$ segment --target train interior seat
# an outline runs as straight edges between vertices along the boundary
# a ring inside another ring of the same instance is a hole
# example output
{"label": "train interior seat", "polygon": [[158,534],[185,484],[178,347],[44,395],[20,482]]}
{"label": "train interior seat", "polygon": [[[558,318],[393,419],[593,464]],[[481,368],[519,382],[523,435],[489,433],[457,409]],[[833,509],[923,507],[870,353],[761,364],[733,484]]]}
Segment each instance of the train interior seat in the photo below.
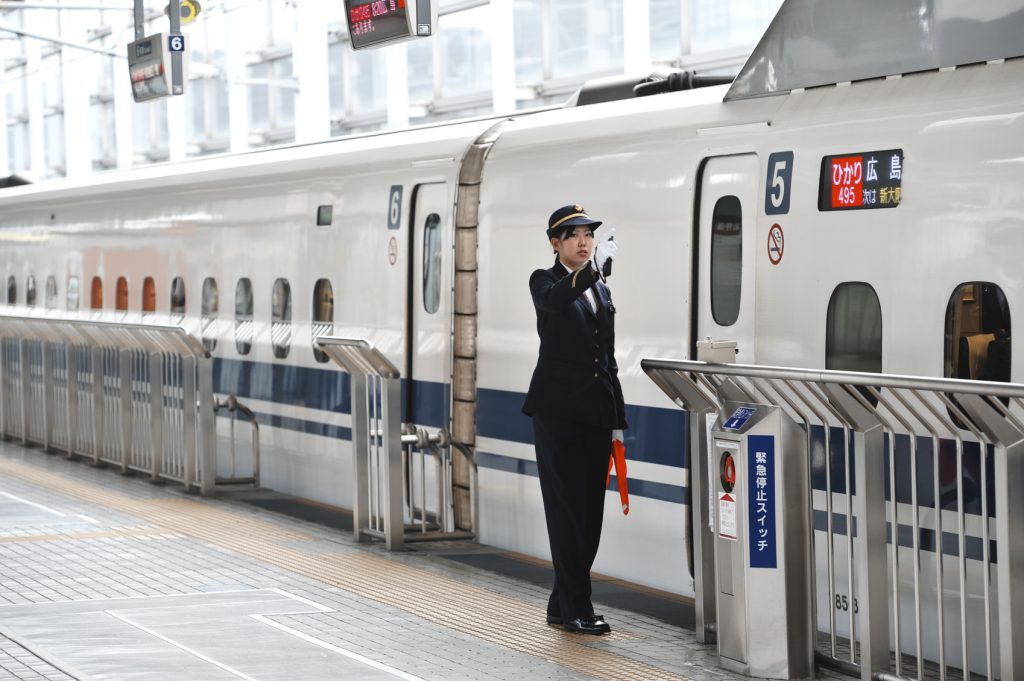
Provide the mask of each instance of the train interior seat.
{"label": "train interior seat", "polygon": [[995,333],[973,333],[960,336],[959,345],[957,376],[964,379],[977,380],[985,367],[988,355],[989,344],[995,340]]}

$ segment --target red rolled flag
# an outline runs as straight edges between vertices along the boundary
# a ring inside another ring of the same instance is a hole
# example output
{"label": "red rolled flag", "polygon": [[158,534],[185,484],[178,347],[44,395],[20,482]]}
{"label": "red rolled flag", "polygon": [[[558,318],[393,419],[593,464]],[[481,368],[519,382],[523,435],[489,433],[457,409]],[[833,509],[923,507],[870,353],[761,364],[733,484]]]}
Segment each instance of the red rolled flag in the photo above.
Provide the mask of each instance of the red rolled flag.
{"label": "red rolled flag", "polygon": [[612,447],[606,481],[606,487],[610,485],[611,472],[614,465],[618,484],[621,504],[624,515],[628,515],[629,511],[629,501],[626,464],[626,451],[623,439],[622,431],[616,430],[613,434]]}

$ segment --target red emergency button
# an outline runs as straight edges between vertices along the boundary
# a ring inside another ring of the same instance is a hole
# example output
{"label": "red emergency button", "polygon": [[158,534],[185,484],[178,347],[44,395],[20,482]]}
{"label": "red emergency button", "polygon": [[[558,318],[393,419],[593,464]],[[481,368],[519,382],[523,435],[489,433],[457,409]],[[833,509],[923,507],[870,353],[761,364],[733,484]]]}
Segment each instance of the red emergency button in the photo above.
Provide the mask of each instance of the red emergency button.
{"label": "red emergency button", "polygon": [[733,456],[729,451],[722,454],[720,467],[721,471],[720,475],[722,486],[725,492],[732,492],[734,488],[736,480],[736,475],[735,462]]}

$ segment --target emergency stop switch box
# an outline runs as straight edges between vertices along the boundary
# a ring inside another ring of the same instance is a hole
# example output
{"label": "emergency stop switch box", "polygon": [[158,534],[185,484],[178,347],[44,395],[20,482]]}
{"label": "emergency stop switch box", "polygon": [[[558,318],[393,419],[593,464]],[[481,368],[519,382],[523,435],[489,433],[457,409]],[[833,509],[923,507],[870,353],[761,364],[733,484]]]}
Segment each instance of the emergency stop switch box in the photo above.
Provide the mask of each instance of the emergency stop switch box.
{"label": "emergency stop switch box", "polygon": [[710,488],[715,490],[710,511],[714,520],[718,651],[722,667],[751,676],[782,679],[814,678],[814,642],[809,475],[806,436],[803,430],[778,406],[727,402],[711,431]]}

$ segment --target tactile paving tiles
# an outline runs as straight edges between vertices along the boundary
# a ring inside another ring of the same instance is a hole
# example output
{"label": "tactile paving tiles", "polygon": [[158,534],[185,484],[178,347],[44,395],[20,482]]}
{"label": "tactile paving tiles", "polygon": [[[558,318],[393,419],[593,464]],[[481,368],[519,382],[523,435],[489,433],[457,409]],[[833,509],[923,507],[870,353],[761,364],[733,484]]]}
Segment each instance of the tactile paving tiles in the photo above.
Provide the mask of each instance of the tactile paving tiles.
{"label": "tactile paving tiles", "polygon": [[[544,609],[513,598],[341,545],[334,554],[325,552],[318,537],[297,532],[205,501],[180,498],[135,499],[90,483],[75,480],[8,460],[0,460],[0,471],[84,501],[134,516],[164,531],[192,537],[401,610],[437,624],[490,643],[541,658],[597,679],[687,680],[684,676],[597,646],[630,638],[629,632],[618,631],[609,636],[589,639],[544,625]],[[302,551],[302,542],[309,542],[315,550]]]}

